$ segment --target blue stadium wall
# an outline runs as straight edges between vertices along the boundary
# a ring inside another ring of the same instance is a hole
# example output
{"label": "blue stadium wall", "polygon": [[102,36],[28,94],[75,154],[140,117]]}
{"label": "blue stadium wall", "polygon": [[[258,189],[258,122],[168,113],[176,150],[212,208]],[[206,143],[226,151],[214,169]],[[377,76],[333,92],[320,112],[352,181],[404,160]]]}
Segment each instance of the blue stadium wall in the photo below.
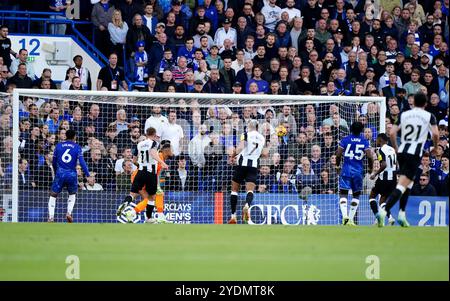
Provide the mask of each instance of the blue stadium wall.
{"label": "blue stadium wall", "polygon": [[[276,224],[293,225],[302,224],[335,225],[340,223],[341,218],[339,214],[338,195],[310,195],[306,203],[295,194],[256,194],[251,210],[252,222],[256,224]],[[217,224],[226,223],[230,215],[228,193],[170,192],[166,192],[165,212],[167,219],[176,223]],[[115,211],[126,193],[96,192],[80,191],[78,195],[74,211],[75,222],[86,223],[116,223]],[[407,216],[411,225],[428,226],[448,226],[449,210],[449,199],[444,197],[410,197],[407,209]],[[19,222],[43,222],[47,220],[48,192],[35,190],[33,191],[21,191],[19,199]],[[373,215],[369,208],[367,196],[362,196],[357,218],[358,225],[371,225],[375,222]],[[64,221],[67,203],[67,195],[63,194],[58,198],[56,212],[56,222]],[[395,217],[398,211],[398,203],[393,211]],[[245,199],[245,195],[240,195],[241,201]],[[240,214],[241,204],[236,213]]]}

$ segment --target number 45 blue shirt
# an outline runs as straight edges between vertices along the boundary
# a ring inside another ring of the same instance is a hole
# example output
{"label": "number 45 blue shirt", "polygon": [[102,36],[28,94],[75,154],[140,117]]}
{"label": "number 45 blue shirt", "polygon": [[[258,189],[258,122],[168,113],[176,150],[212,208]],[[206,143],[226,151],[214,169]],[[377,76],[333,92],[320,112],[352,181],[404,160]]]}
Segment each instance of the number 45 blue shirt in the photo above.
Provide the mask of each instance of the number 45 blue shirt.
{"label": "number 45 blue shirt", "polygon": [[339,145],[344,151],[344,162],[342,167],[341,176],[351,177],[354,176],[363,176],[364,169],[363,162],[364,155],[366,150],[370,148],[369,141],[364,138],[359,136],[349,135],[341,140]]}

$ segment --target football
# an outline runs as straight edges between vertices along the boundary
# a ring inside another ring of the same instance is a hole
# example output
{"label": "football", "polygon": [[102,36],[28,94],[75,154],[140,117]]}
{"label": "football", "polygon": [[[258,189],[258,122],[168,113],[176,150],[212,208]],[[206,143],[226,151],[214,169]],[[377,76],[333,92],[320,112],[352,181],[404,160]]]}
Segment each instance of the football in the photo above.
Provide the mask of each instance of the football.
{"label": "football", "polygon": [[282,125],[278,125],[280,126],[277,126],[275,130],[278,137],[282,137],[286,135],[287,133],[287,129]]}

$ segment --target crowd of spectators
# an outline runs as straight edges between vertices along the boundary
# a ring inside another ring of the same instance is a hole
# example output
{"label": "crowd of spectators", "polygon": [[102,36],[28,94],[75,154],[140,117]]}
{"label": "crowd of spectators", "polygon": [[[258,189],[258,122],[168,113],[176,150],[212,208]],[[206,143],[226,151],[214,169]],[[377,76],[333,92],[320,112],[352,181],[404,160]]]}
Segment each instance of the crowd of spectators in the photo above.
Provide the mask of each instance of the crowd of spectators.
{"label": "crowd of spectators", "polygon": [[[412,95],[421,90],[429,96],[427,110],[437,117],[441,137],[436,156],[424,156],[412,194],[448,195],[448,130],[448,1],[354,0],[227,0],[150,0],[82,1],[82,18],[91,20],[95,31],[96,46],[110,59],[108,65],[102,68],[97,78],[92,78],[80,55],[75,56],[73,66],[67,69],[66,81],[57,84],[52,78],[52,70],[46,69],[37,75],[25,49],[12,49],[8,37],[9,27],[21,28],[16,24],[0,27],[0,92],[11,93],[14,88],[85,90],[134,90],[151,92],[228,93],[232,94],[382,96],[386,98],[386,129],[387,135],[402,112],[412,108]],[[252,107],[239,105],[200,107],[195,99],[178,100],[178,108],[151,106],[127,106],[25,97],[20,104],[20,183],[22,188],[49,189],[54,172],[51,166],[53,146],[62,140],[68,127],[76,130],[92,177],[84,180],[80,169],[80,189],[121,191],[129,188],[129,176],[135,167],[132,163],[132,149],[142,139],[145,129],[150,126],[158,127],[161,138],[171,140],[175,155],[166,174],[166,187],[171,190],[216,191],[227,190],[234,162],[228,157],[250,119],[260,120],[260,131],[265,137],[271,158],[261,161],[257,192],[310,193],[337,193],[337,180],[335,151],[340,138],[347,134],[352,121],[360,121],[365,125],[364,135],[373,145],[379,128],[380,108],[374,103],[355,105],[344,103],[283,106],[267,103]],[[11,130],[11,96],[3,96],[0,101],[0,174],[2,185],[10,185],[12,145]],[[47,10],[64,10],[69,1],[60,0],[47,2]],[[285,137],[278,137],[275,130],[280,123],[289,131]],[[366,174],[365,186],[368,190],[374,184]],[[68,30],[60,24],[53,28],[54,32]]]}

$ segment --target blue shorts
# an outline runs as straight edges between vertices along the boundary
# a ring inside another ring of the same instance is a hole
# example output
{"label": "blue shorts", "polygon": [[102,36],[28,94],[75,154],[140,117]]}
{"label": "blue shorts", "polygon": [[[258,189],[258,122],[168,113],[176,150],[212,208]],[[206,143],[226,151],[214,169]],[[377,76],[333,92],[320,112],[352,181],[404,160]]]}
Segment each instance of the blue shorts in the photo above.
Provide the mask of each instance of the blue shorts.
{"label": "blue shorts", "polygon": [[52,185],[51,190],[56,193],[61,193],[61,192],[65,186],[70,194],[74,194],[77,192],[78,188],[78,179],[77,174],[76,172],[72,172],[68,173],[67,172],[63,173],[57,173],[54,180]]}
{"label": "blue shorts", "polygon": [[352,190],[352,193],[358,192],[362,191],[363,185],[363,180],[364,179],[359,176],[352,177],[340,176],[339,179],[339,189],[342,190]]}

